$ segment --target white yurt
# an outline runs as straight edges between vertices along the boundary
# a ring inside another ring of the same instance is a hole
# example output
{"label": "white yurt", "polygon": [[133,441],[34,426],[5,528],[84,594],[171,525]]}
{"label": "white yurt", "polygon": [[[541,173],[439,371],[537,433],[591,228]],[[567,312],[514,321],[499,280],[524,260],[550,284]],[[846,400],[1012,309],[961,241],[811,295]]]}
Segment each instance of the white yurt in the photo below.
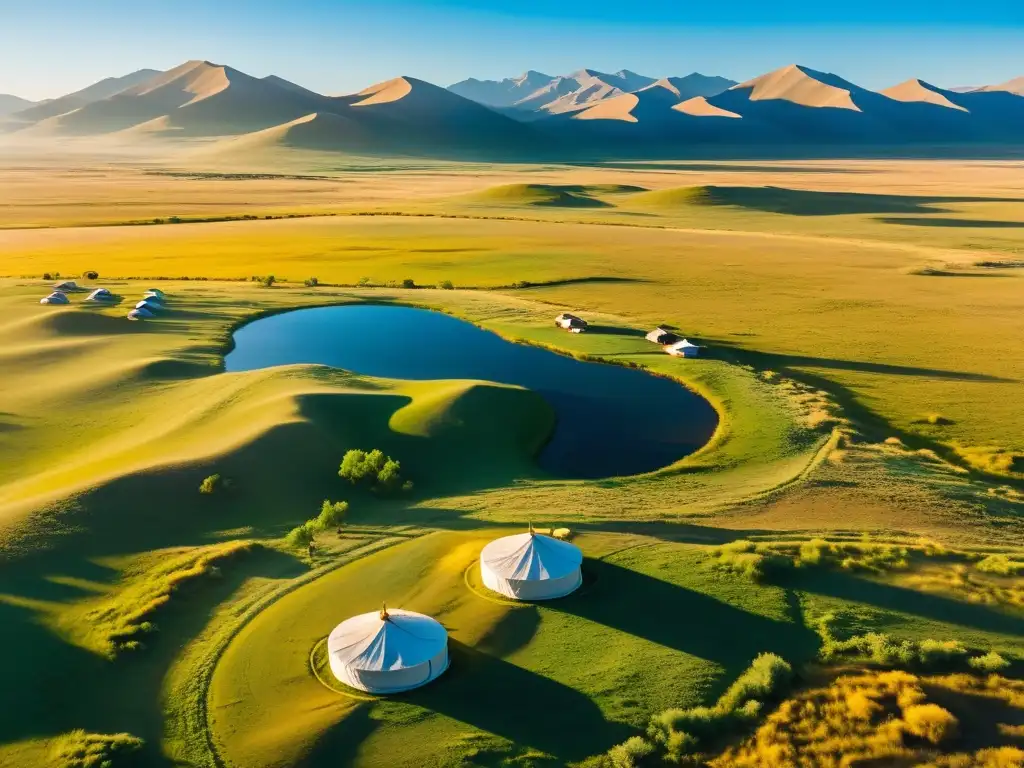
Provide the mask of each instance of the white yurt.
{"label": "white yurt", "polygon": [[62,281],[55,284],[54,287],[56,291],[76,291],[80,290],[76,282],[72,280],[70,281]]}
{"label": "white yurt", "polygon": [[64,292],[55,291],[40,300],[40,304],[69,304],[70,301]]}
{"label": "white yurt", "polygon": [[85,301],[96,302],[110,301],[113,299],[113,295],[108,289],[102,288],[97,288],[90,293],[86,298]]}
{"label": "white yurt", "polygon": [[565,596],[576,590],[582,583],[581,567],[583,558],[581,550],[573,544],[533,532],[532,524],[529,532],[500,538],[487,544],[481,552],[480,567],[483,584],[489,589],[509,598],[523,600],[545,600]]}
{"label": "white yurt", "polygon": [[143,308],[138,308],[130,311],[127,316],[130,320],[148,319],[153,318],[154,314],[147,309]]}
{"label": "white yurt", "polygon": [[668,354],[679,357],[692,358],[698,357],[700,352],[700,346],[692,343],[686,339],[683,339],[665,348]]}
{"label": "white yurt", "polygon": [[154,300],[150,299],[145,299],[138,302],[135,306],[136,309],[144,309],[152,313],[154,313],[162,309],[162,306]]}
{"label": "white yurt", "polygon": [[144,292],[144,298],[154,298],[160,301],[164,298],[164,293],[159,289],[149,289]]}
{"label": "white yurt", "polygon": [[354,688],[373,693],[396,693],[419,687],[435,679],[448,668],[448,633],[439,622],[423,614],[397,609],[388,610],[385,606],[382,610],[355,616],[339,624],[328,637],[327,648],[331,671],[338,680]]}

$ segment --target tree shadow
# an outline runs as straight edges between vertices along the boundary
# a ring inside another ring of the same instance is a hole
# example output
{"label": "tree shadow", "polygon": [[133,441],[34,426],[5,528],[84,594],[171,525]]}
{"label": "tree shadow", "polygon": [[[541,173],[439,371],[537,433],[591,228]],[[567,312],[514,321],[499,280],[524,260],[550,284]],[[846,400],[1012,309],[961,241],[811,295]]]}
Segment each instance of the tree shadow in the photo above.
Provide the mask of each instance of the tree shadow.
{"label": "tree shadow", "polygon": [[577,690],[454,640],[449,639],[451,665],[448,671],[436,681],[403,697],[408,702],[501,737],[519,745],[526,745],[568,761],[578,760],[607,749],[631,735],[632,729],[626,724],[607,720],[592,699]]}
{"label": "tree shadow", "polygon": [[774,620],[736,607],[715,598],[606,561],[587,559],[583,570],[594,583],[590,590],[550,603],[550,607],[715,663],[725,668],[725,678],[730,680],[746,668],[758,653],[775,652],[791,661],[798,662],[816,656],[820,640],[814,632],[802,625]]}
{"label": "tree shadow", "polygon": [[869,605],[898,613],[908,614],[932,621],[957,625],[987,632],[1014,635],[1024,635],[1024,618],[995,610],[984,606],[855,576],[843,572],[815,570],[812,576],[792,577],[791,585],[804,591]]}

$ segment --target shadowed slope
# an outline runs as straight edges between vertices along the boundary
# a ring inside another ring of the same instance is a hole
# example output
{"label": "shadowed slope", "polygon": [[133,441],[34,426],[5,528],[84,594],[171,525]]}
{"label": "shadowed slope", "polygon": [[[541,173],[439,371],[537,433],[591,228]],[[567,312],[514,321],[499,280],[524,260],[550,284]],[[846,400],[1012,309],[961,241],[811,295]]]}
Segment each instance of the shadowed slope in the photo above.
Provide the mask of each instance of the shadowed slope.
{"label": "shadowed slope", "polygon": [[92,102],[108,98],[127,89],[147,81],[162,74],[157,70],[141,69],[125,76],[106,78],[78,91],[31,106],[12,116],[16,119],[26,123],[35,122],[67,113]]}

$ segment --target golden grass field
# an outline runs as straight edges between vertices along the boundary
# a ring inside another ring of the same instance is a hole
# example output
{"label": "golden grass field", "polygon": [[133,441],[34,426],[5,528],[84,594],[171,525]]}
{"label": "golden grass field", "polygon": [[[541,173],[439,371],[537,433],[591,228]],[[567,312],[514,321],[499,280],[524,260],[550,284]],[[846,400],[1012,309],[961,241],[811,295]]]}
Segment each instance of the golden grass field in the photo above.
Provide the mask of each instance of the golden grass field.
{"label": "golden grass field", "polygon": [[[144,766],[382,765],[410,739],[434,740],[429,765],[573,765],[642,729],[654,710],[712,702],[759,650],[774,650],[799,665],[815,660],[822,614],[852,615],[856,631],[962,642],[977,652],[996,650],[1021,663],[1020,573],[976,574],[966,565],[998,552],[1019,563],[1024,520],[1024,186],[1020,162],[858,161],[609,164],[605,167],[468,165],[295,156],[273,168],[227,168],[197,155],[164,161],[7,157],[0,171],[0,548],[0,615],[7,653],[22,659],[1,692],[0,764],[67,767],[76,743],[97,751],[139,750]],[[719,410],[720,427],[706,448],[662,470],[634,477],[582,482],[545,476],[531,461],[551,418],[530,392],[468,383],[389,380],[307,365],[224,374],[232,330],[260,315],[296,307],[364,301],[411,304],[448,312],[502,335],[569,354],[643,366],[694,388]],[[577,717],[510,727],[501,708],[486,716],[456,707],[464,676],[422,699],[352,706],[317,684],[306,665],[313,645],[346,612],[374,605],[388,591],[449,618],[465,664],[553,697]],[[639,591],[677,601],[672,626],[588,608],[534,612],[528,620],[472,596],[458,577],[487,537],[529,521],[571,527],[614,596]],[[863,547],[920,546],[922,538],[963,549],[957,557],[884,572],[843,569],[776,585],[752,583],[739,572],[718,572],[708,547],[740,539],[786,547],[819,535]],[[411,496],[392,500],[360,496],[339,481],[336,466],[345,449],[380,445],[422,473]],[[285,548],[283,534],[314,514],[324,498],[352,502],[347,532],[312,558]],[[124,296],[123,305],[51,307],[38,304],[56,274]],[[707,347],[703,360],[671,359],[636,333],[669,322]],[[672,671],[635,692],[643,669],[617,670],[613,654],[657,654]],[[125,320],[126,308],[149,286],[169,294],[167,314],[142,324]],[[580,313],[607,331],[573,336],[552,328],[551,317],[564,309]],[[921,748],[928,759],[1001,747],[1005,738]],[[776,728],[801,701],[832,697],[830,680],[788,702],[761,728]],[[229,491],[204,497],[198,485],[214,472],[233,480]],[[721,760],[759,760],[754,741],[737,741]],[[71,686],[82,694],[54,709],[50,691]],[[433,593],[417,583],[427,573],[441,574]],[[265,289],[249,278],[271,274],[279,281]],[[337,607],[332,584],[352,598]],[[858,738],[879,728],[869,716]]]}

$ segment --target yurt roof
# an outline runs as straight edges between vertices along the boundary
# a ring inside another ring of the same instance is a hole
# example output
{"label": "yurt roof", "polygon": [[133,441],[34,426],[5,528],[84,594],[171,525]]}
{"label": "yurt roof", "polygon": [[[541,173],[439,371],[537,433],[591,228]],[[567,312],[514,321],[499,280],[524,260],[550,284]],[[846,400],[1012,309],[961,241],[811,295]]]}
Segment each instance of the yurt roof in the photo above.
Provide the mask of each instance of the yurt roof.
{"label": "yurt roof", "polygon": [[564,577],[580,567],[583,558],[581,550],[573,544],[543,535],[529,532],[496,539],[485,546],[481,554],[481,561],[494,573],[502,578],[514,580],[544,580]]}
{"label": "yurt roof", "polygon": [[359,615],[342,622],[331,633],[328,639],[328,652],[331,657],[344,665],[363,670],[384,671],[410,668],[424,663],[435,657],[447,644],[447,632],[441,624],[428,616],[399,609],[388,609]]}
{"label": "yurt roof", "polygon": [[670,348],[677,349],[694,348],[698,348],[698,345],[694,344],[686,339],[683,339],[670,346],[672,347]]}
{"label": "yurt roof", "polygon": [[135,309],[131,310],[128,314],[128,318],[151,318],[155,316],[148,309],[144,308]]}
{"label": "yurt roof", "polygon": [[43,300],[53,303],[69,303],[68,297],[62,292],[58,291],[54,291]]}
{"label": "yurt roof", "polygon": [[137,309],[146,309],[152,311],[160,308],[159,304],[151,300],[146,299],[139,302],[135,305]]}

